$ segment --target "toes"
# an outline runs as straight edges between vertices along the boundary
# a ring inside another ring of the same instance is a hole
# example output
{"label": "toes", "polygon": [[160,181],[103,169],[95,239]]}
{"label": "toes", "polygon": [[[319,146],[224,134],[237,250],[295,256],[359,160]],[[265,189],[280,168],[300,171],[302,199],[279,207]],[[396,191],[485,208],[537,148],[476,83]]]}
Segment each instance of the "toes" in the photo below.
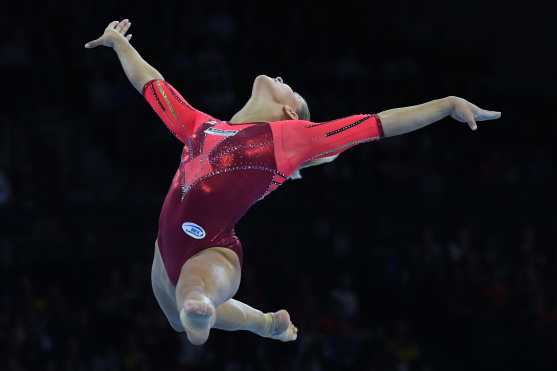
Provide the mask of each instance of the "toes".
{"label": "toes", "polygon": [[196,305],[191,305],[191,303],[186,302],[183,309],[180,312],[180,320],[184,329],[186,332],[187,337],[191,344],[196,345],[202,345],[207,341],[212,325],[213,316],[211,314],[207,315],[207,309],[203,304],[202,306]]}
{"label": "toes", "polygon": [[294,326],[292,326],[292,332],[291,341],[295,341],[297,339],[298,333],[298,329]]}
{"label": "toes", "polygon": [[193,297],[187,298],[184,302],[184,310],[188,315],[197,316],[212,316],[214,313],[214,307],[211,302],[207,297],[203,296]]}
{"label": "toes", "polygon": [[273,322],[271,333],[271,338],[285,342],[293,341],[297,339],[297,335],[298,331],[297,327],[292,324],[289,313],[285,310],[280,310],[272,314]]}

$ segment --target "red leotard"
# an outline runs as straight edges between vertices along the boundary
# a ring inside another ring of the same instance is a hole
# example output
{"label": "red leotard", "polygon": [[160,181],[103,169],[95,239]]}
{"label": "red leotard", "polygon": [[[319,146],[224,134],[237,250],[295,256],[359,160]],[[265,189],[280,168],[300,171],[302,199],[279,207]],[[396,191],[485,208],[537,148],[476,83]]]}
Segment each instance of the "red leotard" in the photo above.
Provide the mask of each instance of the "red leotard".
{"label": "red leotard", "polygon": [[180,163],[162,207],[159,220],[158,243],[162,259],[171,282],[176,285],[182,265],[189,258],[204,249],[212,247],[226,247],[235,251],[242,262],[242,247],[234,231],[235,225],[252,205],[280,186],[291,174],[306,162],[319,158],[338,154],[357,144],[379,139],[383,134],[379,118],[374,115],[355,115],[340,119],[321,123],[299,120],[291,120],[242,124],[230,124],[194,109],[169,83],[163,80],[152,80],[144,86],[144,97],[169,129],[184,145]]}

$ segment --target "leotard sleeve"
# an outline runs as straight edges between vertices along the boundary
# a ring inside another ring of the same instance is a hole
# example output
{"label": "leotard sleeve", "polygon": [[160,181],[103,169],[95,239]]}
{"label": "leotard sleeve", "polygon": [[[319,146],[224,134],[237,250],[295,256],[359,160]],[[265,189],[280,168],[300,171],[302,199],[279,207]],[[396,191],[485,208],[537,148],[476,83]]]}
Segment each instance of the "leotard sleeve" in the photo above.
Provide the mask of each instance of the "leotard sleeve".
{"label": "leotard sleeve", "polygon": [[330,121],[318,123],[300,120],[281,121],[273,128],[278,140],[279,157],[289,162],[289,168],[294,170],[315,159],[337,155],[358,144],[380,139],[384,135],[380,119],[376,114],[358,114]]}
{"label": "leotard sleeve", "polygon": [[168,128],[181,142],[185,143],[186,139],[193,134],[200,125],[214,118],[192,107],[172,85],[164,80],[151,80],[143,87],[143,94],[146,100]]}

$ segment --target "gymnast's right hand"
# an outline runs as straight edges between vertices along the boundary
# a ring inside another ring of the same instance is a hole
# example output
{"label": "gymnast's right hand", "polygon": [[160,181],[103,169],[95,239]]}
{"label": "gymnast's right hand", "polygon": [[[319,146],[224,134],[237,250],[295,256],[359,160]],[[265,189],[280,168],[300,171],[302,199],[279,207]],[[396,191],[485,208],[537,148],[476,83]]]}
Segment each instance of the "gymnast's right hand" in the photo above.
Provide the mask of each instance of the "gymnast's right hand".
{"label": "gymnast's right hand", "polygon": [[131,23],[128,19],[125,19],[121,21],[114,21],[109,24],[104,31],[103,35],[97,39],[90,41],[85,44],[85,48],[94,48],[98,46],[114,47],[115,43],[120,41],[129,42],[132,36],[131,34],[126,36],[126,32],[130,29]]}

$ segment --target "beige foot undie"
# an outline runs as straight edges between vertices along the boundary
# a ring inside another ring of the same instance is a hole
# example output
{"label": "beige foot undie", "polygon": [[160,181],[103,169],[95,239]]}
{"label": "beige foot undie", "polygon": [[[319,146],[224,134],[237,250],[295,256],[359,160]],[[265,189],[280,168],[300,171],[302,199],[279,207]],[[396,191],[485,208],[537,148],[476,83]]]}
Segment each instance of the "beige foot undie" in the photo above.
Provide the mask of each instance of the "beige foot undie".
{"label": "beige foot undie", "polygon": [[205,343],[208,338],[210,330],[215,322],[215,307],[208,298],[202,295],[188,297],[184,302],[184,306],[180,311],[180,320],[186,331],[187,336],[190,342],[195,345],[200,345]]}
{"label": "beige foot undie", "polygon": [[296,340],[297,338],[298,329],[293,325],[290,319],[289,313],[285,310],[280,310],[274,313],[266,313],[265,316],[266,319],[265,334],[262,334],[263,337],[279,340],[283,342],[287,342]]}

